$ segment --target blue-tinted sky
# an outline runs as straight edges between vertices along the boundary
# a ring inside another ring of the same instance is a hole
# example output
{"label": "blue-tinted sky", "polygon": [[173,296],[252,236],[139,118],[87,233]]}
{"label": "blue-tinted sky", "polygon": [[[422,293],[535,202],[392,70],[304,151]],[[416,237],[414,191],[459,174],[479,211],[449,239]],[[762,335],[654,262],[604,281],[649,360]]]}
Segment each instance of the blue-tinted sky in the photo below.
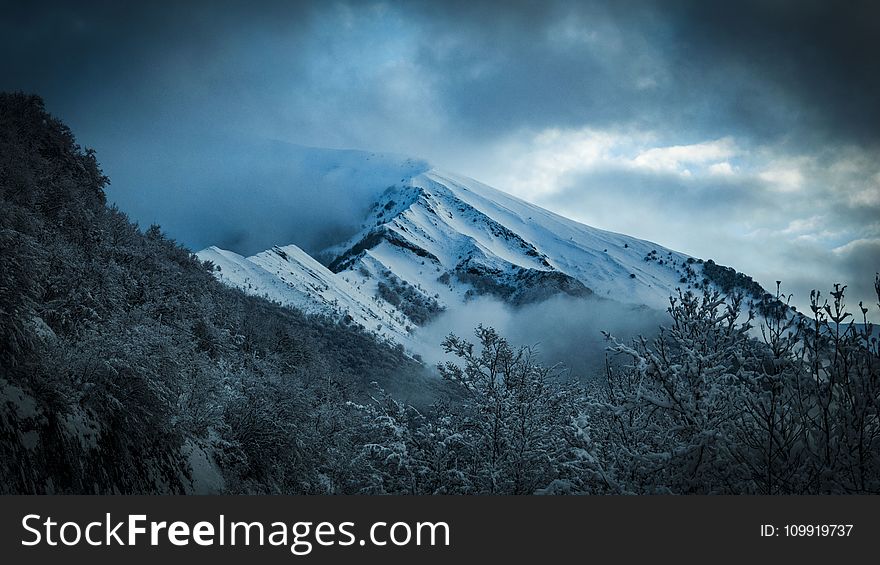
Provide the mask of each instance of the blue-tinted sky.
{"label": "blue-tinted sky", "polygon": [[[757,1],[719,2],[673,0],[661,2],[254,2],[64,2],[4,4],[0,21],[0,88],[32,91],[43,95],[50,110],[70,124],[82,143],[95,148],[112,181],[109,196],[141,223],[160,222],[193,248],[216,242],[206,219],[180,227],[180,219],[222,216],[230,203],[247,198],[241,179],[262,174],[253,167],[282,167],[268,158],[230,158],[268,140],[411,155],[480,180],[585,223],[653,240],[672,248],[734,266],[770,288],[780,278],[802,307],[811,288],[849,283],[851,302],[873,299],[873,275],[880,267],[880,18],[876,2]],[[312,247],[336,227],[331,216],[349,218],[351,207],[327,208],[330,218],[318,214],[314,194],[304,190],[302,200],[311,222],[301,221],[290,237]],[[215,191],[219,198],[191,200],[198,186]],[[235,244],[234,233],[215,243]]]}

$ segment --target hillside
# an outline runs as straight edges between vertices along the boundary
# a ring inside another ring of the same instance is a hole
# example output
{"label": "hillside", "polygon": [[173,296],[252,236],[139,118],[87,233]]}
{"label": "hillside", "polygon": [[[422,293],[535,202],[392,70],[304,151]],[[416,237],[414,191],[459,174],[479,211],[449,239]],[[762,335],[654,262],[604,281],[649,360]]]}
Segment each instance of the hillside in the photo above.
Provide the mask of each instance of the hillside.
{"label": "hillside", "polygon": [[0,493],[338,492],[364,482],[347,475],[361,443],[355,436],[365,420],[358,403],[375,393],[373,381],[403,399],[432,396],[433,380],[424,378],[423,369],[400,350],[380,343],[354,327],[250,297],[216,281],[198,257],[166,237],[156,225],[142,231],[120,211],[106,206],[104,188],[107,183],[92,152],[78,147],[69,129],[46,112],[39,97],[4,93],[0,97],[0,391]]}

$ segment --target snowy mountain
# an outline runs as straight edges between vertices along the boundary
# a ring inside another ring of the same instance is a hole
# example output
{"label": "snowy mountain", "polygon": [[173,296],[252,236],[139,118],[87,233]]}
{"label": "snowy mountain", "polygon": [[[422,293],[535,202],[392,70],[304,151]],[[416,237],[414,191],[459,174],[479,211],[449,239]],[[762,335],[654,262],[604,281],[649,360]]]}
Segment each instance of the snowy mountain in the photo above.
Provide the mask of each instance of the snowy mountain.
{"label": "snowy mountain", "polygon": [[653,243],[591,227],[568,219],[476,181],[428,167],[423,169],[409,167],[400,171],[400,180],[387,187],[375,200],[356,234],[316,255],[320,262],[295,245],[276,247],[247,258],[212,246],[197,254],[217,266],[216,276],[222,281],[286,305],[360,324],[371,332],[408,346],[415,330],[446,310],[464,307],[477,296],[491,296],[513,307],[538,302],[559,294],[577,297],[593,297],[663,310],[676,289],[721,282],[705,278],[704,267],[712,266]]}
{"label": "snowy mountain", "polygon": [[344,320],[356,322],[371,332],[406,344],[409,340],[406,318],[395,307],[362,291],[347,282],[344,277],[332,272],[294,244],[283,247],[276,247],[247,258],[230,251],[223,250],[212,246],[198,253],[200,259],[213,262],[216,267],[215,275],[219,280],[248,292],[305,312],[333,316],[341,316]]}
{"label": "snowy mountain", "polygon": [[428,298],[434,298],[440,305],[453,304],[477,294],[491,294],[515,305],[536,302],[559,292],[577,296],[596,295],[628,303],[662,307],[681,277],[681,264],[689,257],[645,241],[597,229],[567,219],[478,182],[433,169],[412,178],[406,185],[388,188],[376,204],[361,232],[350,240],[321,254],[332,269],[363,286],[394,277],[416,287]]}

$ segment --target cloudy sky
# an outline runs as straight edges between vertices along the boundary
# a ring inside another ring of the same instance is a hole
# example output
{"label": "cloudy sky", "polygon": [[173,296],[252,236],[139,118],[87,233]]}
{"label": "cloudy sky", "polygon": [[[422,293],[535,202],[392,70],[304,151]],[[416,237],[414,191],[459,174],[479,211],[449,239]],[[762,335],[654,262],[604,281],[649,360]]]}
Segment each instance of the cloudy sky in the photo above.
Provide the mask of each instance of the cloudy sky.
{"label": "cloudy sky", "polygon": [[[110,196],[142,223],[164,222],[162,203],[185,203],[186,184],[208,177],[241,140],[280,140],[304,145],[392,152],[420,157],[591,225],[649,239],[677,250],[736,267],[771,289],[780,278],[802,308],[811,288],[827,289],[833,281],[849,284],[852,305],[860,299],[873,303],[873,275],[880,267],[880,14],[876,2],[746,1],[468,2],[152,2],[137,6],[118,2],[19,3],[4,7],[0,25],[0,88],[40,92],[51,111],[69,123],[83,144],[94,147],[112,181]],[[193,247],[202,247],[198,232],[174,234]],[[214,177],[218,190],[236,191]]]}

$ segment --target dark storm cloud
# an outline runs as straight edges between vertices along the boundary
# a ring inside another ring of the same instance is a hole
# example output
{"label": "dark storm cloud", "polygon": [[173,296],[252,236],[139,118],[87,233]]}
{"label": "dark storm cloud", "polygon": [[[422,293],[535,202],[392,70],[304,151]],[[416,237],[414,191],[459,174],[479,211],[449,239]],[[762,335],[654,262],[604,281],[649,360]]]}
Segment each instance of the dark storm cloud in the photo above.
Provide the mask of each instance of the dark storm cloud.
{"label": "dark storm cloud", "polygon": [[[875,142],[880,121],[880,47],[880,5],[874,2],[763,1],[713,2],[697,1],[627,2],[392,2],[386,10],[406,19],[415,36],[409,55],[431,83],[438,109],[471,134],[491,135],[515,128],[634,123],[647,127],[674,127],[693,137],[722,127],[727,134],[746,133],[764,138],[816,131]],[[168,60],[190,61],[194,82],[210,81],[223,101],[207,101],[216,118],[237,95],[260,102],[279,101],[277,96],[244,91],[248,87],[288,87],[292,77],[315,81],[302,67],[309,64],[270,40],[279,34],[296,46],[295,38],[311,33],[314,16],[340,9],[338,4],[314,2],[203,2],[96,2],[20,4],[5,11],[2,27],[5,57],[3,87],[35,89],[56,98],[92,96],[97,84],[145,104],[174,104],[160,90],[181,77],[169,76]],[[274,71],[285,76],[272,79],[266,69],[246,70],[252,60],[240,57],[242,39],[265,50],[263,56],[277,65]],[[338,90],[329,94],[341,102],[358,99]],[[352,10],[367,10],[372,4],[352,3]],[[354,32],[339,25],[340,39]]]}
{"label": "dark storm cloud", "polygon": [[710,2],[697,0],[662,2],[519,2],[500,10],[494,2],[421,3],[424,28],[448,48],[424,47],[420,60],[449,79],[442,86],[449,105],[474,129],[570,125],[574,122],[596,126],[629,121],[647,127],[670,126],[695,136],[722,128],[729,134],[746,134],[769,140],[806,132],[816,142],[816,131],[858,141],[876,142],[880,123],[880,38],[880,4],[874,2],[780,1]]}
{"label": "dark storm cloud", "polygon": [[[448,109],[472,135],[496,135],[521,128],[539,128],[590,124],[596,126],[630,122],[655,125],[665,105],[674,104],[681,108],[683,90],[672,95],[669,88],[670,76],[658,49],[665,41],[660,29],[651,26],[652,15],[645,9],[633,10],[624,16],[613,3],[573,2],[515,3],[512,9],[499,10],[490,2],[470,3],[433,3],[417,16],[434,41],[425,43],[419,51],[419,61],[445,79],[437,86]],[[690,107],[703,115],[696,103]]]}
{"label": "dark storm cloud", "polygon": [[[804,121],[807,126],[822,129],[844,137],[875,143],[880,135],[880,57],[880,4],[870,0],[856,0],[851,2],[756,0],[739,2],[674,2],[668,7],[680,45],[681,60],[698,60],[703,67],[745,68],[758,79],[778,88],[795,108],[795,117]],[[773,110],[758,113],[745,101],[741,120],[753,122],[753,118],[767,115]]]}
{"label": "dark storm cloud", "polygon": [[[51,108],[76,125],[99,130],[102,136],[114,123],[135,123],[146,127],[169,115],[190,118],[176,125],[177,130],[186,131],[204,127],[203,120],[220,118],[219,112],[237,101],[248,75],[237,52],[243,37],[258,40],[267,33],[282,33],[296,38],[307,25],[313,5],[293,2],[266,3],[259,11],[243,2],[214,2],[196,0],[189,2],[20,2],[5,10],[0,21],[0,41],[5,55],[0,64],[0,88],[35,91],[46,98]],[[197,104],[213,113],[192,111]],[[295,66],[296,59],[286,60],[287,70]],[[94,109],[100,104],[107,106],[103,114]],[[129,133],[143,135],[145,127]]]}
{"label": "dark storm cloud", "polygon": [[146,3],[100,2],[17,2],[4,8],[0,26],[6,54],[12,55],[4,58],[4,87],[14,79],[23,88],[39,86],[54,90],[82,88],[88,81],[114,81],[121,75],[134,78],[145,73],[170,54],[209,56],[213,47],[223,42],[224,34],[239,24],[268,24],[273,21],[264,11],[252,11],[243,19],[243,6],[231,3],[191,2],[154,2]]}

